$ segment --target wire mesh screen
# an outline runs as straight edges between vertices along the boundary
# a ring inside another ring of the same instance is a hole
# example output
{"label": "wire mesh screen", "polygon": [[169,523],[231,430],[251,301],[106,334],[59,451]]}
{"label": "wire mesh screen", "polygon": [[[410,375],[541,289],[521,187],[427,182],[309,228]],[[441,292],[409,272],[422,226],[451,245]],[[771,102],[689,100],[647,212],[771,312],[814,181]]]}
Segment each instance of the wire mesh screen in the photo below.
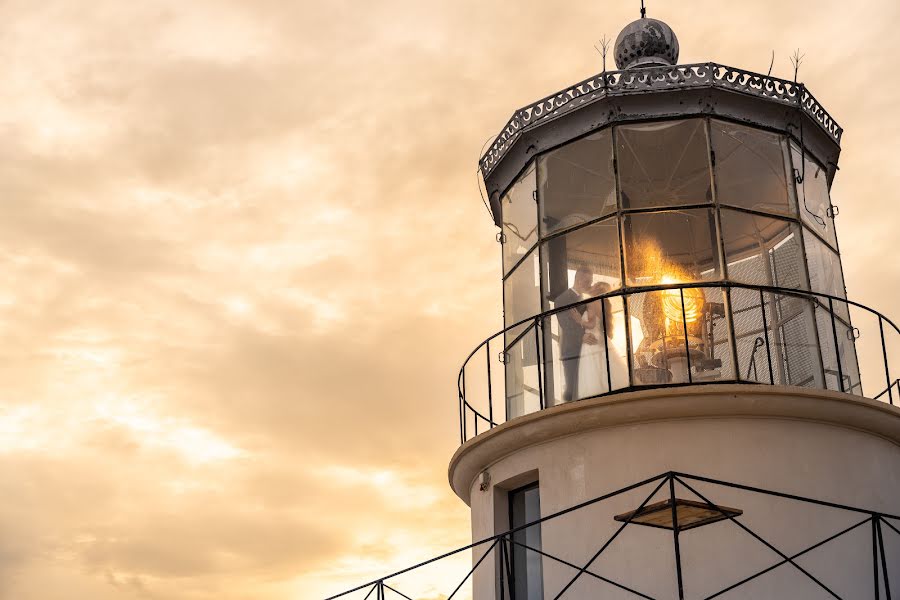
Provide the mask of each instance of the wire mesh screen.
{"label": "wire mesh screen", "polygon": [[821,387],[821,366],[812,310],[812,301],[802,297],[780,294],[773,294],[771,303],[767,308],[767,315],[772,314],[773,321],[771,327],[775,335],[773,354],[773,361],[777,362],[779,384],[808,387]]}
{"label": "wire mesh screen", "polygon": [[733,288],[730,293],[735,342],[738,358],[738,379],[769,384],[805,386],[817,386],[821,378],[821,369],[810,301],[804,298],[749,289]]}
{"label": "wire mesh screen", "polygon": [[821,349],[825,384],[827,389],[846,392],[861,395],[862,391],[856,350],[855,331],[843,318],[842,312],[835,307],[834,312],[825,304],[818,304],[815,309],[817,330]]}
{"label": "wire mesh screen", "polygon": [[773,373],[768,358],[772,344],[765,324],[762,295],[755,290],[741,289],[733,289],[730,294],[735,342],[737,353],[738,379],[773,384]]}
{"label": "wire mesh screen", "polygon": [[[461,439],[465,440],[507,420],[564,403],[636,388],[737,381],[841,391],[893,403],[900,398],[896,347],[900,347],[900,329],[887,318],[858,304],[806,291],[738,284],[698,283],[654,287],[641,292],[613,291],[537,314],[534,319],[502,331],[481,344],[460,372]],[[854,323],[845,317],[853,307]]]}

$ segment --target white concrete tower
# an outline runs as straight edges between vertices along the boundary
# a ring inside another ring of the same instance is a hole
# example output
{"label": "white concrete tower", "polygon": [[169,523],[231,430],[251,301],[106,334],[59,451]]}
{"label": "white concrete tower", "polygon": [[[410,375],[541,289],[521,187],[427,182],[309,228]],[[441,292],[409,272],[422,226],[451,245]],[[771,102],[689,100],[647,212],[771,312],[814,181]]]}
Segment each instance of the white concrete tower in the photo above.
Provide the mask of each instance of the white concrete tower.
{"label": "white concrete tower", "polygon": [[642,17],[622,30],[612,51],[619,71],[607,71],[516,111],[480,164],[496,225],[501,229],[505,330],[475,348],[459,377],[461,446],[450,461],[449,476],[454,492],[471,507],[473,539],[490,541],[474,548],[474,600],[564,598],[900,598],[900,412],[898,404],[900,333],[888,318],[846,299],[830,189],[837,168],[842,130],[803,84],[711,63],[677,65],[678,39],[664,22]]}

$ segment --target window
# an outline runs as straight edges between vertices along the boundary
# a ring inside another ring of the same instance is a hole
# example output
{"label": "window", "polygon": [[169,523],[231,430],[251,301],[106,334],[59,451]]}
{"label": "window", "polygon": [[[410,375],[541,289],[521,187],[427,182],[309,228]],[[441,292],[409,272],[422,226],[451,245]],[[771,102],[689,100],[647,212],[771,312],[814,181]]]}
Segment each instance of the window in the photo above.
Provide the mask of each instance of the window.
{"label": "window", "polygon": [[[510,563],[510,579],[516,600],[543,600],[542,556],[536,551],[541,551],[541,532],[540,523],[518,531],[511,536]],[[540,519],[541,515],[540,508],[539,486],[536,482],[530,485],[510,492],[508,496],[509,500],[509,520],[512,529]]]}
{"label": "window", "polygon": [[726,317],[724,292],[721,288],[705,287],[698,288],[670,289],[632,294],[626,298],[630,320],[633,386],[673,383],[705,382],[734,379],[729,329]]}
{"label": "window", "polygon": [[711,138],[715,159],[715,174],[718,203],[765,212],[794,215],[793,188],[789,183],[790,165],[785,141],[778,135],[743,126],[714,120],[711,124]]}
{"label": "window", "polygon": [[[804,228],[804,240],[809,271],[810,287],[811,291],[841,298],[846,297],[843,275],[839,255]],[[835,300],[832,303],[835,313],[846,323],[850,322],[848,303]],[[828,300],[824,298],[819,298],[823,305],[828,305]]]}
{"label": "window", "polygon": [[720,215],[728,275],[729,280],[742,283],[799,289],[807,286],[799,230],[799,226],[789,221],[730,210],[722,208]]}
{"label": "window", "polygon": [[624,215],[623,234],[625,253],[626,277],[629,285],[644,286],[716,280],[721,277],[716,229],[713,211],[709,209],[689,209],[685,210]]}
{"label": "window", "polygon": [[[504,356],[505,364],[507,413],[510,418],[523,415],[540,409],[537,337],[533,321],[525,323],[506,332]],[[507,277],[504,282],[504,312],[505,322],[508,326],[540,313],[540,282],[538,250],[534,249]]]}
{"label": "window", "polygon": [[791,144],[795,178],[802,180],[797,183],[797,197],[801,219],[806,225],[821,237],[833,248],[837,247],[835,228],[830,210],[831,206],[826,171],[811,158],[808,152],[802,152],[798,146]]}
{"label": "window", "polygon": [[503,238],[503,273],[507,273],[524,257],[537,241],[536,177],[534,165],[532,162],[526,170],[525,174],[517,181],[501,199],[502,230]]}
{"label": "window", "polygon": [[822,387],[822,365],[819,352],[819,342],[816,331],[817,319],[814,315],[814,305],[808,298],[739,288],[733,288],[730,294],[732,316],[737,353],[738,379],[781,385],[812,387]]}
{"label": "window", "polygon": [[504,308],[505,324],[509,326],[526,318],[536,315],[541,312],[539,260],[536,248],[504,280]]}
{"label": "window", "polygon": [[617,127],[616,131],[618,151],[618,166],[621,190],[622,209],[631,209],[708,203],[712,201],[711,173],[705,121],[701,119],[671,121]]}
{"label": "window", "polygon": [[538,164],[539,197],[541,205],[541,230],[543,235],[570,228],[612,213],[616,211],[616,190],[613,163],[612,133],[606,130],[568,144],[541,157]]}
{"label": "window", "polygon": [[[595,224],[589,225],[549,240],[543,244],[545,287],[546,292],[543,305],[545,309],[554,308],[606,293],[621,287],[618,222],[614,217]],[[582,275],[575,279],[578,272]],[[574,288],[576,293],[570,292]]]}

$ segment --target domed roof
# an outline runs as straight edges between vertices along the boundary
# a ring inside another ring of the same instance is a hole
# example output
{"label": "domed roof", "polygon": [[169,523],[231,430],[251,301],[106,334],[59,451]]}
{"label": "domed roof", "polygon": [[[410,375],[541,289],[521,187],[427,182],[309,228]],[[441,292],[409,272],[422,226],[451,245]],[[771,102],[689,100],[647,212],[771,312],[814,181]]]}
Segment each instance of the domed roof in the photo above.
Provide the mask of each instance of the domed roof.
{"label": "domed roof", "polygon": [[619,69],[625,69],[633,67],[676,65],[679,54],[679,44],[674,32],[666,23],[655,19],[643,17],[625,26],[616,40],[614,50],[616,64]]}

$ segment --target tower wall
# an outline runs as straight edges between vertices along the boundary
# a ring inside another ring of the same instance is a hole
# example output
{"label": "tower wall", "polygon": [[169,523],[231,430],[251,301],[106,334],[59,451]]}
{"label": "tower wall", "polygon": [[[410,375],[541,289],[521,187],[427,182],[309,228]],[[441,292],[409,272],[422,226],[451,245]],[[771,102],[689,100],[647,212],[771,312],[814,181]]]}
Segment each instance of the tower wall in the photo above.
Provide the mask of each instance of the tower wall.
{"label": "tower wall", "polygon": [[[716,385],[699,387],[647,390],[563,405],[520,418],[475,438],[460,448],[450,464],[450,479],[455,492],[471,505],[473,539],[478,540],[507,530],[506,491],[538,480],[542,517],[667,471],[677,471],[892,514],[900,514],[900,409],[877,402],[840,393],[769,386]],[[785,554],[795,553],[863,519],[865,515],[704,483],[688,482],[711,502],[744,510],[740,521]],[[781,560],[777,554],[728,521],[683,532],[680,538],[686,597],[705,597]],[[630,525],[592,566],[592,570],[655,598],[676,597],[672,531]],[[653,489],[652,484],[541,524],[542,550],[577,565],[583,565],[621,525],[612,516],[636,509]],[[868,524],[798,559],[800,565],[842,597],[873,597],[872,529]],[[728,598],[823,598],[827,592],[788,563],[724,596]],[[570,588],[563,598],[636,597],[586,575]],[[544,598],[553,598],[577,571],[545,557],[543,561]],[[497,574],[490,568],[475,572],[475,600],[495,598]],[[883,540],[888,550],[900,551],[900,536],[886,529]],[[676,497],[698,501],[688,489],[678,486]],[[488,471],[491,484],[481,491],[482,472]],[[900,578],[900,564],[893,564],[892,578]],[[653,501],[668,498],[668,490],[663,488]]]}

